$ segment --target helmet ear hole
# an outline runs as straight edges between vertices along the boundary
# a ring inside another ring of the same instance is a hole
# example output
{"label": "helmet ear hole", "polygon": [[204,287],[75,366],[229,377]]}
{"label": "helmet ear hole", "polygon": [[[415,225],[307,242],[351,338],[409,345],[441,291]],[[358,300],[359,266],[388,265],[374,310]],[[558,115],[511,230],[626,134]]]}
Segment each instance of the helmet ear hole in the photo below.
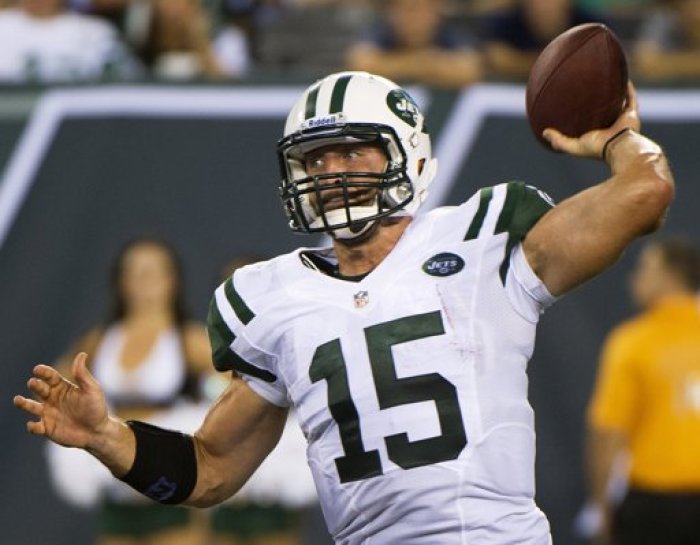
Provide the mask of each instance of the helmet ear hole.
{"label": "helmet ear hole", "polygon": [[421,175],[425,166],[426,159],[425,158],[421,158],[418,162],[418,166],[417,171],[419,175]]}

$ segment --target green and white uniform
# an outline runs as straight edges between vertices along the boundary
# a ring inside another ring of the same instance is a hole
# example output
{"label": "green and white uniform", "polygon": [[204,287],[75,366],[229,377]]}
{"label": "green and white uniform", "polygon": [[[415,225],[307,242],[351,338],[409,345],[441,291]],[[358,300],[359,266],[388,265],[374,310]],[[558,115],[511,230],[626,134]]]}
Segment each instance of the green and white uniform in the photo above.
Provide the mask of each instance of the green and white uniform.
{"label": "green and white uniform", "polygon": [[308,443],[308,459],[330,531],[338,544],[545,545],[551,543],[548,522],[534,502],[534,469],[535,443],[533,413],[527,399],[527,363],[533,351],[536,325],[540,312],[554,300],[526,262],[520,241],[552,204],[544,194],[519,182],[484,188],[461,206],[439,208],[414,218],[393,250],[370,274],[353,283],[318,271],[321,257],[333,263],[332,249],[303,249],[239,270],[217,290],[210,306],[209,329],[217,368],[236,370],[260,396],[279,406],[293,405]]}

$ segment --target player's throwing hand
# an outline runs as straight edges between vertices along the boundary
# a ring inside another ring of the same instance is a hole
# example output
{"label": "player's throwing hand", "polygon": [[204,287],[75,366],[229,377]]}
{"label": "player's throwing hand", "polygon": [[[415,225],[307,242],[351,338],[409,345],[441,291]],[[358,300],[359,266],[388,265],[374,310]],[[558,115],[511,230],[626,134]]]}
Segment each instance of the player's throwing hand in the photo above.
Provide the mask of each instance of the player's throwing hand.
{"label": "player's throwing hand", "polygon": [[636,91],[632,83],[628,81],[628,88],[626,106],[616,121],[608,128],[589,131],[577,138],[567,136],[552,128],[547,128],[542,135],[551,145],[553,149],[577,156],[604,159],[603,154],[606,144],[628,128],[638,133],[641,125],[638,112],[638,105]]}
{"label": "player's throwing hand", "polygon": [[33,392],[36,401],[19,395],[13,398],[14,405],[39,418],[26,423],[28,431],[36,435],[42,435],[63,446],[91,448],[91,439],[98,436],[102,428],[108,424],[108,418],[105,399],[101,387],[87,369],[86,362],[87,354],[79,353],[73,361],[72,370],[76,383],[72,383],[64,377],[54,368],[41,364],[33,368],[33,377],[28,380],[28,388]]}

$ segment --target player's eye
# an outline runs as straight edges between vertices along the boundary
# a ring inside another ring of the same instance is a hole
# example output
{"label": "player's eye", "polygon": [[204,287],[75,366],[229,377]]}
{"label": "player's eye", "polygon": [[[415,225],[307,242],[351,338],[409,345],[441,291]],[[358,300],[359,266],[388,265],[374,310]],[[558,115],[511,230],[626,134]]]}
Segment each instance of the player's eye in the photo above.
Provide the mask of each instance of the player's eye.
{"label": "player's eye", "polygon": [[316,171],[322,168],[324,164],[323,158],[319,157],[309,157],[311,158],[307,158],[306,165],[307,163],[307,169],[310,170]]}

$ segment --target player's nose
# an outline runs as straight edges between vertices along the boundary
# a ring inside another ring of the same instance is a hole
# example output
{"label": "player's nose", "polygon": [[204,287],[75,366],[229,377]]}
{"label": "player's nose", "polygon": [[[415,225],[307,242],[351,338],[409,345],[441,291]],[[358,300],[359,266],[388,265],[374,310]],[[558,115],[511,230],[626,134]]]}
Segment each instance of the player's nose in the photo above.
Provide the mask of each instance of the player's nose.
{"label": "player's nose", "polygon": [[325,177],[321,180],[323,184],[331,184],[340,183],[343,178],[343,173],[347,171],[347,166],[342,159],[334,159],[329,159],[324,163],[321,174]]}

